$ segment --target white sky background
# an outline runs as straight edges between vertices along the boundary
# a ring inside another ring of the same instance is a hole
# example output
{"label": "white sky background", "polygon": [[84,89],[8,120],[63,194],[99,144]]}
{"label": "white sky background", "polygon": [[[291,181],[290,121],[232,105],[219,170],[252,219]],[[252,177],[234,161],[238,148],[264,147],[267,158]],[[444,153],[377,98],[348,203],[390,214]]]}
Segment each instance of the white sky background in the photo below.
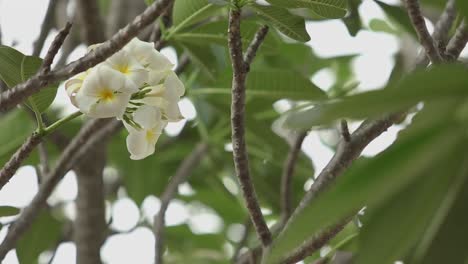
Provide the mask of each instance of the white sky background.
{"label": "white sky background", "polygon": [[[391,35],[363,30],[354,38],[349,35],[343,23],[338,20],[322,22],[311,22],[307,24],[307,29],[311,36],[310,44],[319,56],[330,57],[342,55],[362,54],[352,62],[357,79],[361,83],[359,89],[364,90],[379,88],[385,84],[394,65],[393,56],[399,49],[398,40]],[[17,44],[15,48],[26,54],[31,54],[32,44],[38,35],[40,26],[48,4],[48,0],[0,0],[0,23],[4,45],[11,45],[14,40]],[[101,253],[104,261],[111,264],[128,263],[152,263],[154,252],[154,239],[150,229],[138,228],[128,233],[110,237],[104,245]],[[170,226],[188,222],[194,233],[203,233],[218,232],[223,226],[222,220],[208,208],[203,208],[196,204],[187,204],[176,200],[170,206],[167,215],[167,221]],[[32,166],[21,168],[11,182],[3,188],[0,194],[0,205],[9,205],[19,207],[27,205],[37,191],[37,186]],[[123,231],[130,231],[140,220],[139,208],[122,193],[120,199],[112,205],[108,205],[109,212],[113,217],[112,228]],[[327,163],[333,154],[331,150],[322,144],[318,133],[314,132],[305,140],[303,150],[312,157],[316,171],[320,171]],[[67,215],[72,219],[74,214],[72,202],[76,196],[76,181],[72,172],[65,177],[50,200],[51,203],[63,200],[68,201],[66,208]],[[363,155],[374,155],[390,144],[395,139],[398,128],[393,127],[366,148]],[[53,264],[75,263],[75,246],[71,243],[65,243],[60,246]],[[361,7],[361,14],[365,26],[373,18],[384,18],[383,13],[373,1],[365,0]],[[151,219],[158,210],[160,202],[158,198],[151,196],[146,199],[142,205],[143,213],[142,218]],[[323,89],[329,88],[335,77],[327,70],[322,70],[313,77],[313,81]],[[181,103],[183,115],[192,120],[195,116],[194,108],[187,99]],[[73,111],[62,88],[54,105],[59,106],[67,105],[66,113]],[[182,121],[166,129],[167,134],[175,135],[182,129],[186,121]],[[15,252],[11,251],[2,264],[18,264]],[[84,54],[85,46],[72,53],[73,60]],[[174,63],[176,59],[174,51],[167,49],[163,51]],[[192,190],[185,184],[179,191],[189,195]],[[0,241],[4,237],[6,229],[0,231]],[[399,0],[385,0],[390,4],[396,4]],[[54,34],[49,37],[45,47],[50,43]],[[46,262],[49,256],[45,255],[40,258]],[[233,226],[228,229],[239,230],[239,226]],[[229,188],[236,188],[227,182]]]}

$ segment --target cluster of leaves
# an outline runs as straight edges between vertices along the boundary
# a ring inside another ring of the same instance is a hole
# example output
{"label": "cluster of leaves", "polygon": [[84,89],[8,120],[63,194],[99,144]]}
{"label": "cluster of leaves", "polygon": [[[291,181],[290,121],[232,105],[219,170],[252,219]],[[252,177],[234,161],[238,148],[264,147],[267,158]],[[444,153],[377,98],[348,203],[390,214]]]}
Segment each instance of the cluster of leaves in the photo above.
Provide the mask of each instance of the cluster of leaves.
{"label": "cluster of leaves", "polygon": [[[332,128],[330,124],[342,118],[361,120],[396,111],[406,111],[424,101],[424,106],[413,119],[412,125],[403,131],[394,145],[374,158],[360,160],[326,193],[304,210],[274,244],[270,256],[273,260],[295,248],[305,239],[366,207],[361,229],[351,222],[329,245],[335,249],[348,250],[356,253],[358,263],[390,263],[401,258],[413,263],[462,263],[467,259],[462,240],[467,234],[463,202],[468,191],[463,147],[466,143],[466,69],[460,66],[446,66],[416,73],[401,81],[393,82],[384,89],[341,98],[355,89],[351,67],[353,56],[323,59],[317,56],[305,42],[311,39],[305,28],[305,21],[342,18],[352,36],[364,29],[359,12],[360,0],[268,0],[269,5],[261,5],[251,1],[242,1],[244,17],[241,24],[244,48],[249,44],[259,26],[266,23],[276,30],[271,30],[251,68],[247,82],[247,142],[254,184],[262,207],[272,211],[265,217],[269,221],[277,221],[280,215],[279,194],[282,165],[289,147],[288,143],[272,130],[272,123],[281,116],[272,106],[277,100],[306,101],[315,108],[294,112],[288,116],[287,125],[293,129]],[[155,156],[139,161],[130,161],[123,145],[125,133],[118,134],[111,142],[108,153],[109,166],[117,168],[127,194],[138,206],[150,195],[159,196],[182,161],[199,141],[209,142],[209,153],[194,171],[188,182],[195,191],[189,196],[180,195],[176,198],[188,203],[196,201],[212,209],[222,218],[224,226],[220,233],[195,235],[187,224],[167,228],[168,263],[225,263],[229,256],[220,253],[226,243],[236,245],[226,237],[230,224],[244,223],[248,217],[239,193],[231,191],[223,182],[228,178],[235,180],[231,153],[224,150],[230,135],[229,121],[231,78],[232,74],[227,47],[227,11],[232,2],[225,0],[177,0],[174,5],[172,27],[163,29],[163,38],[181,56],[186,53],[192,62],[181,76],[188,90],[186,95],[195,105],[197,118],[187,123],[178,137],[161,136]],[[21,263],[35,263],[40,252],[54,248],[68,219],[58,210],[47,210],[18,244],[17,253]],[[32,119],[20,108],[0,116],[0,159],[2,164],[35,128]],[[0,76],[10,87],[25,80],[38,69],[41,59],[23,55],[8,47],[0,47]],[[397,35],[409,34],[415,36],[404,9],[400,6],[389,5],[376,0],[390,20],[372,20],[369,29]],[[304,195],[304,183],[315,175],[311,161],[301,153],[292,183],[294,207]],[[28,105],[32,110],[56,118],[56,111],[48,108],[56,94],[56,85],[28,99]],[[333,69],[337,81],[327,93],[312,83],[309,78],[324,68]],[[74,121],[60,131],[66,135],[73,136],[80,126],[80,121]],[[53,161],[59,152],[56,146],[47,141],[46,146]],[[422,1],[440,10],[446,1]],[[0,208],[1,216],[16,214],[16,209]],[[38,165],[36,152],[24,164]],[[259,244],[252,232],[247,246]],[[314,262],[319,255],[313,255],[306,263]],[[150,224],[142,220],[139,225],[146,226]],[[462,9],[465,1],[458,1]],[[107,197],[112,202],[116,197]]]}

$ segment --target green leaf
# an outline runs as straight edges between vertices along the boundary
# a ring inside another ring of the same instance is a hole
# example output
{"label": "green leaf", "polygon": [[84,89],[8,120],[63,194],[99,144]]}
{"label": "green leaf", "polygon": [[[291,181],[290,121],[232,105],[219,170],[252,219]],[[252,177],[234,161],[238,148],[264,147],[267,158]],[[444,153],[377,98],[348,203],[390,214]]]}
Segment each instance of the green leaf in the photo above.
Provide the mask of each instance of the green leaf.
{"label": "green leaf", "polygon": [[[461,183],[465,182],[466,174],[460,174],[460,167],[465,159],[464,151],[459,151],[447,156],[442,160],[436,163],[419,178],[416,182],[410,185],[401,192],[395,195],[386,203],[378,208],[370,208],[366,209],[366,215],[370,215],[368,221],[364,222],[363,229],[360,238],[361,241],[360,250],[357,255],[356,263],[363,264],[379,263],[386,264],[390,264],[401,259],[414,249],[414,246],[428,228],[428,224],[435,219],[435,216],[450,195],[458,193],[455,189],[459,189]],[[455,261],[450,263],[463,263]],[[444,167],[439,165],[444,163]]]}
{"label": "green leaf", "polygon": [[173,13],[173,25],[172,34],[179,31],[184,28],[202,20],[210,16],[214,10],[220,7],[210,3],[206,0],[178,0],[174,2]]}
{"label": "green leaf", "polygon": [[211,3],[215,5],[222,5],[220,6],[228,5],[229,3],[229,1],[227,0],[207,0]]}
{"label": "green leaf", "polygon": [[[282,99],[311,100],[318,100],[326,98],[325,94],[321,89],[314,85],[311,81],[294,71],[282,70],[263,70],[261,71],[251,71],[248,76],[247,81],[247,88],[246,92],[248,96],[253,96],[263,98],[268,98],[277,100]],[[195,95],[206,94],[221,94],[230,95],[231,91],[230,82],[230,74],[228,79],[223,80],[220,86],[213,88],[203,88],[191,90],[191,94]]]}
{"label": "green leaf", "polygon": [[386,14],[386,15],[392,19],[392,21],[396,23],[402,27],[405,31],[409,33],[417,39],[418,39],[416,32],[408,15],[406,11],[403,7],[399,6],[390,5],[377,0],[374,0],[382,9]]}
{"label": "green leaf", "polygon": [[[208,23],[187,32],[182,32],[178,33],[173,36],[174,41],[178,43],[182,42],[192,44],[204,46],[208,43],[211,43],[227,47],[227,35],[228,21],[224,20]],[[243,48],[246,49],[253,39],[260,26],[256,23],[251,21],[241,21],[241,32],[243,43]],[[270,33],[266,37],[261,46],[260,52],[267,50],[276,54],[276,50],[277,42],[274,35]]]}
{"label": "green leaf", "polygon": [[467,18],[468,18],[468,3],[467,1],[459,0],[456,2],[458,10],[460,13],[461,14]]}
{"label": "green leaf", "polygon": [[361,30],[362,26],[361,18],[359,12],[359,7],[363,1],[359,0],[349,0],[349,7],[350,11],[348,15],[344,18],[343,17],[343,22],[344,22],[350,35],[352,36],[356,36],[359,31]]}
{"label": "green leaf", "polygon": [[347,97],[345,97],[341,100],[332,101],[301,112],[293,113],[289,116],[286,122],[288,126],[295,128],[309,129],[310,127],[328,124],[340,118],[363,119],[369,117],[374,117],[386,113],[407,109],[422,101],[426,102],[468,95],[468,90],[465,88],[468,83],[468,78],[465,67],[458,65],[446,65],[426,70],[417,71],[400,82],[391,84],[386,89],[371,91]]}
{"label": "green leaf", "polygon": [[19,263],[38,263],[38,256],[44,251],[52,248],[59,241],[62,230],[62,223],[57,220],[48,212],[43,211],[35,220],[32,225],[20,239],[17,244],[16,250],[18,257]]}
{"label": "green leaf", "polygon": [[13,110],[0,116],[0,131],[2,131],[0,134],[0,166],[3,167],[4,163],[9,159],[11,155],[26,139],[34,130],[34,125],[30,118],[25,111],[18,109]]}
{"label": "green leaf", "polygon": [[0,217],[9,216],[17,215],[20,211],[20,209],[15,207],[7,206],[0,206]]}
{"label": "green leaf", "polygon": [[277,260],[298,246],[305,240],[313,235],[346,217],[348,217],[365,206],[377,206],[388,199],[413,182],[435,164],[439,164],[442,159],[461,147],[463,131],[443,126],[438,126],[431,129],[418,129],[406,135],[384,152],[371,160],[354,166],[338,179],[330,189],[319,196],[292,220],[273,245],[267,263],[277,263],[272,260]]}
{"label": "green leaf", "polygon": [[212,48],[208,45],[193,44],[185,43],[181,44],[181,45],[190,58],[199,68],[209,79],[214,80],[215,78],[215,73],[217,69],[217,60]]}
{"label": "green leaf", "polygon": [[[6,84],[10,88],[25,81],[36,73],[42,64],[42,59],[31,56],[26,56],[13,48],[5,46],[0,46],[0,77]],[[34,111],[41,113],[45,111],[48,108],[55,98],[57,90],[57,85],[53,85],[40,90],[41,91],[28,98],[26,104]]]}
{"label": "green leaf", "polygon": [[310,37],[307,32],[305,28],[305,20],[298,16],[292,14],[286,9],[278,7],[272,6],[263,6],[255,4],[249,6],[260,15],[264,19],[274,25],[274,27],[287,36],[291,38],[302,42],[306,42],[310,40]]}
{"label": "green leaf", "polygon": [[145,2],[148,6],[154,3],[155,0],[144,0]]}
{"label": "green leaf", "polygon": [[370,21],[369,26],[370,29],[377,32],[382,32],[391,34],[398,35],[399,32],[390,26],[386,21],[379,19],[378,19],[375,18]]}
{"label": "green leaf", "polygon": [[[447,194],[446,200],[436,216],[434,217],[430,227],[427,229],[426,236],[421,240],[416,249],[416,257],[413,261],[404,263],[428,264],[449,263],[465,263],[468,258],[468,252],[464,246],[468,235],[468,218],[466,212],[466,202],[468,198],[468,182],[465,177],[464,183],[461,181],[454,185],[451,193]],[[466,175],[466,165],[465,165],[462,172]]]}
{"label": "green leaf", "polygon": [[318,15],[325,18],[341,18],[345,16],[347,11],[347,0],[268,0],[266,1],[272,4],[272,5],[281,7],[286,8],[308,8]]}

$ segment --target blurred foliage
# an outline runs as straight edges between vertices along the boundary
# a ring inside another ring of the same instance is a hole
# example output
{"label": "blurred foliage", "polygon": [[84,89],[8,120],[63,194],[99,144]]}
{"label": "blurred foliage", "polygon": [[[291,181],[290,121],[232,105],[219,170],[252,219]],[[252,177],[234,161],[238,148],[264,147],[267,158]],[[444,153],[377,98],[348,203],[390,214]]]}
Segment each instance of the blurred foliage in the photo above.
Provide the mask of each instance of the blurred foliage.
{"label": "blurred foliage", "polygon": [[[306,42],[322,37],[308,34],[305,23],[334,19],[345,25],[350,35],[355,37],[360,31],[371,30],[403,38],[410,36],[416,41],[414,30],[403,6],[387,4],[383,1],[373,0],[386,15],[386,19],[374,19],[366,26],[361,19],[361,0],[268,0],[269,6],[245,0],[241,29],[244,51],[261,25],[270,25],[271,29],[251,66],[247,81],[246,136],[252,177],[261,206],[269,223],[277,223],[280,217],[280,188],[283,163],[289,150],[292,135],[300,130],[319,130],[336,133],[336,122],[344,118],[358,122],[396,111],[411,111],[415,114],[411,123],[401,131],[395,143],[376,157],[358,159],[346,173],[327,191],[300,213],[273,245],[268,259],[272,264],[299,245],[307,238],[365,208],[364,213],[358,215],[326,245],[331,249],[325,257],[331,259],[337,251],[353,252],[357,263],[393,263],[398,259],[409,263],[465,263],[468,256],[464,247],[464,240],[468,235],[466,207],[468,188],[465,150],[468,115],[466,67],[461,65],[435,66],[403,77],[401,53],[395,55],[396,63],[388,85],[382,89],[360,93],[352,65],[358,54],[327,58],[320,57]],[[164,41],[176,50],[178,58],[188,56],[190,63],[180,77],[187,86],[186,96],[196,109],[196,117],[186,122],[179,135],[163,135],[158,142],[155,155],[140,161],[130,161],[125,144],[126,133],[122,131],[112,138],[108,148],[108,166],[116,169],[121,185],[107,198],[112,204],[116,197],[128,196],[140,207],[148,196],[159,197],[183,160],[200,141],[210,144],[208,153],[195,168],[187,182],[194,192],[188,194],[179,193],[176,198],[188,205],[198,204],[210,209],[223,220],[220,232],[199,234],[187,222],[166,228],[166,263],[229,263],[233,249],[238,246],[228,233],[230,225],[244,225],[248,216],[235,174],[230,149],[230,98],[232,70],[227,48],[228,0],[177,0],[172,11],[173,25],[162,30]],[[17,245],[17,253],[21,263],[36,263],[40,254],[55,247],[64,234],[64,226],[71,220],[49,207]],[[0,114],[0,160],[2,165],[35,129],[35,121],[22,108]],[[11,48],[2,46],[0,50],[0,76],[10,87],[22,81],[37,70],[41,59],[23,55]],[[297,206],[304,195],[304,186],[316,173],[309,157],[300,153],[292,183],[293,207]],[[60,116],[57,109],[47,109],[55,95],[56,87],[32,97],[29,103],[39,112],[45,112],[50,120],[57,120]],[[311,81],[312,77],[321,70],[328,70],[336,77],[330,88],[325,91]],[[78,119],[60,128],[59,132],[70,138],[78,131],[84,119]],[[422,0],[423,9],[431,8],[442,12],[446,0]],[[55,161],[61,151],[51,139],[45,142],[51,161]],[[0,216],[15,215],[18,209],[0,206]],[[251,229],[245,246],[258,246],[259,242]],[[36,150],[23,165],[39,165]],[[318,252],[306,258],[305,263],[313,263],[322,256]],[[274,107],[279,102],[289,104],[290,108],[285,112]],[[462,15],[468,13],[465,1],[457,1]],[[102,10],[108,10],[109,1],[99,1]],[[141,220],[138,226],[150,226],[152,221]]]}

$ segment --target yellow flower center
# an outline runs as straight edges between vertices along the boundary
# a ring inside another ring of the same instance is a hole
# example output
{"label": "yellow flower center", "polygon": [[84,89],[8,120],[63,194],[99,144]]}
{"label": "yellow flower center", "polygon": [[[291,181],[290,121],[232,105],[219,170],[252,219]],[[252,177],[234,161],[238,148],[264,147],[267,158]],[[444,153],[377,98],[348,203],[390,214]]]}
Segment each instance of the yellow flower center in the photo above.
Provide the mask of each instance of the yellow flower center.
{"label": "yellow flower center", "polygon": [[112,90],[111,90],[108,88],[104,88],[99,92],[98,96],[100,100],[108,102],[108,101],[112,101],[115,97],[115,95]]}
{"label": "yellow flower center", "polygon": [[129,73],[129,69],[128,65],[118,65],[117,68],[118,71],[124,74],[125,74]]}
{"label": "yellow flower center", "polygon": [[147,130],[146,133],[146,137],[147,141],[151,141],[155,139],[156,135],[153,131],[149,130]]}

